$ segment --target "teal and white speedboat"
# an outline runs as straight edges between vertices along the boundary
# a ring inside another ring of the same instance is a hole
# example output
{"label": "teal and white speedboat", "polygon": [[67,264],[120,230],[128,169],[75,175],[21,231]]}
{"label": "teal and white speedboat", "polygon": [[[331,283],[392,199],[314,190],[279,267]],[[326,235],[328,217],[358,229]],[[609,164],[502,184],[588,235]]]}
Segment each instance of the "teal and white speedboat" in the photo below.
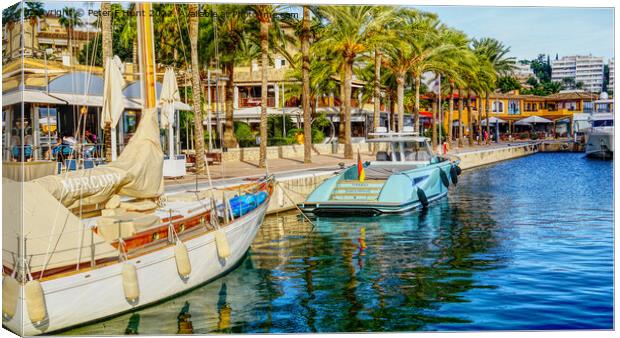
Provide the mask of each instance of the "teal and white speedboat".
{"label": "teal and white speedboat", "polygon": [[449,186],[457,183],[461,170],[458,166],[460,159],[455,156],[449,158],[433,155],[428,138],[409,133],[383,133],[369,135],[374,137],[366,140],[377,145],[376,160],[351,166],[325,181],[315,189],[299,207],[305,213],[319,216],[332,215],[375,215],[387,213],[400,213],[427,206],[434,201],[447,196]]}

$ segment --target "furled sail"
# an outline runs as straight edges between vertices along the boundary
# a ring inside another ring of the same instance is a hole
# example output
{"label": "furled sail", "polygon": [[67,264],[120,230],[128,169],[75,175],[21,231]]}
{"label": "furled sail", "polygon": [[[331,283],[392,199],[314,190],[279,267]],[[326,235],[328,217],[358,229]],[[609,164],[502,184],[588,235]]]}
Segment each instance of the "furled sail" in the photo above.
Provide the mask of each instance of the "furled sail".
{"label": "furled sail", "polygon": [[[78,217],[64,207],[40,185],[31,182],[18,182],[3,178],[2,187],[4,196],[12,196],[3,200],[3,209],[2,220],[4,229],[3,238],[3,266],[16,268],[19,263],[18,256],[23,253],[27,255],[27,260],[30,271],[35,272],[78,263],[82,263],[109,257],[116,257],[118,254],[116,249],[95,233],[91,238],[91,231],[82,225]],[[26,237],[26,250],[22,248]]]}
{"label": "furled sail", "polygon": [[154,198],[163,194],[163,154],[159,139],[159,128],[155,109],[144,109],[138,128],[117,160],[109,164],[91,169],[87,169],[68,172],[60,175],[53,175],[33,180],[32,182],[43,187],[66,207],[76,207],[81,198],[83,205],[87,205],[105,202],[114,194],[120,194],[138,198]]}

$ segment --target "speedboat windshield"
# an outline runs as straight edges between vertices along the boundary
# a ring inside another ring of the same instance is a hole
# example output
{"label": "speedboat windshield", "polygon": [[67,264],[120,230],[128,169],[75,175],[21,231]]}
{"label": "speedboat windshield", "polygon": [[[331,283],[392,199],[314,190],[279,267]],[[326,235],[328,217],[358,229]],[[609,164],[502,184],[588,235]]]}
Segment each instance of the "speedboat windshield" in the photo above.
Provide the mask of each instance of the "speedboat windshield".
{"label": "speedboat windshield", "polygon": [[404,141],[402,142],[386,142],[387,146],[387,149],[377,152],[376,161],[383,162],[381,161],[400,162],[409,162],[413,161],[417,162],[424,161],[430,161],[433,157],[427,142],[423,141]]}

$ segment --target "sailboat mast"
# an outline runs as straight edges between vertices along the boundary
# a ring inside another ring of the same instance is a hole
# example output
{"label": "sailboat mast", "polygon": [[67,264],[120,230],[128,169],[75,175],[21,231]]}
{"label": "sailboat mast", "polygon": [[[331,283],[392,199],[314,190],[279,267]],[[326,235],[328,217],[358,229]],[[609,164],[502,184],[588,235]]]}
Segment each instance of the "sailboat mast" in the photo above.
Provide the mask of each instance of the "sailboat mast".
{"label": "sailboat mast", "polygon": [[137,16],[139,63],[141,86],[141,92],[145,109],[152,109],[156,107],[156,94],[155,89],[156,77],[156,73],[154,53],[153,24],[151,13],[152,7],[152,3],[137,3]]}

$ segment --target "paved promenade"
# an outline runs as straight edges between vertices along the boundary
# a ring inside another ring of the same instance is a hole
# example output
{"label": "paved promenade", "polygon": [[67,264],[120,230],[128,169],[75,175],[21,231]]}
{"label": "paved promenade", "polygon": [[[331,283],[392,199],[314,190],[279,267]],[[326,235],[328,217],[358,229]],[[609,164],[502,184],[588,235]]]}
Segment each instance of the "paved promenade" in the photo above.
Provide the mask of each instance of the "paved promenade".
{"label": "paved promenade", "polygon": [[[311,164],[304,164],[302,159],[294,159],[288,158],[272,159],[267,161],[268,171],[278,177],[295,175],[308,171],[329,171],[339,169],[339,163],[343,163],[347,166],[354,164],[357,160],[357,154],[354,155],[354,159],[350,160],[346,160],[342,154],[327,154],[319,155],[313,153]],[[241,182],[244,178],[261,176],[265,174],[266,169],[258,167],[258,163],[250,161],[224,161],[223,163],[210,166],[211,177],[215,185],[227,185]],[[510,145],[522,144],[522,142],[514,142],[510,143],[493,143],[489,145],[481,146],[475,145],[471,147],[467,146],[456,149],[452,149],[449,153],[458,155],[476,151],[505,148]],[[165,179],[166,191],[176,191],[175,186],[181,186],[188,187],[195,186],[196,182],[196,175],[189,173],[185,177],[177,179]],[[198,175],[197,180],[200,187],[207,184],[208,179],[206,174],[202,175]],[[374,160],[374,156],[367,152],[360,153],[363,161]]]}

